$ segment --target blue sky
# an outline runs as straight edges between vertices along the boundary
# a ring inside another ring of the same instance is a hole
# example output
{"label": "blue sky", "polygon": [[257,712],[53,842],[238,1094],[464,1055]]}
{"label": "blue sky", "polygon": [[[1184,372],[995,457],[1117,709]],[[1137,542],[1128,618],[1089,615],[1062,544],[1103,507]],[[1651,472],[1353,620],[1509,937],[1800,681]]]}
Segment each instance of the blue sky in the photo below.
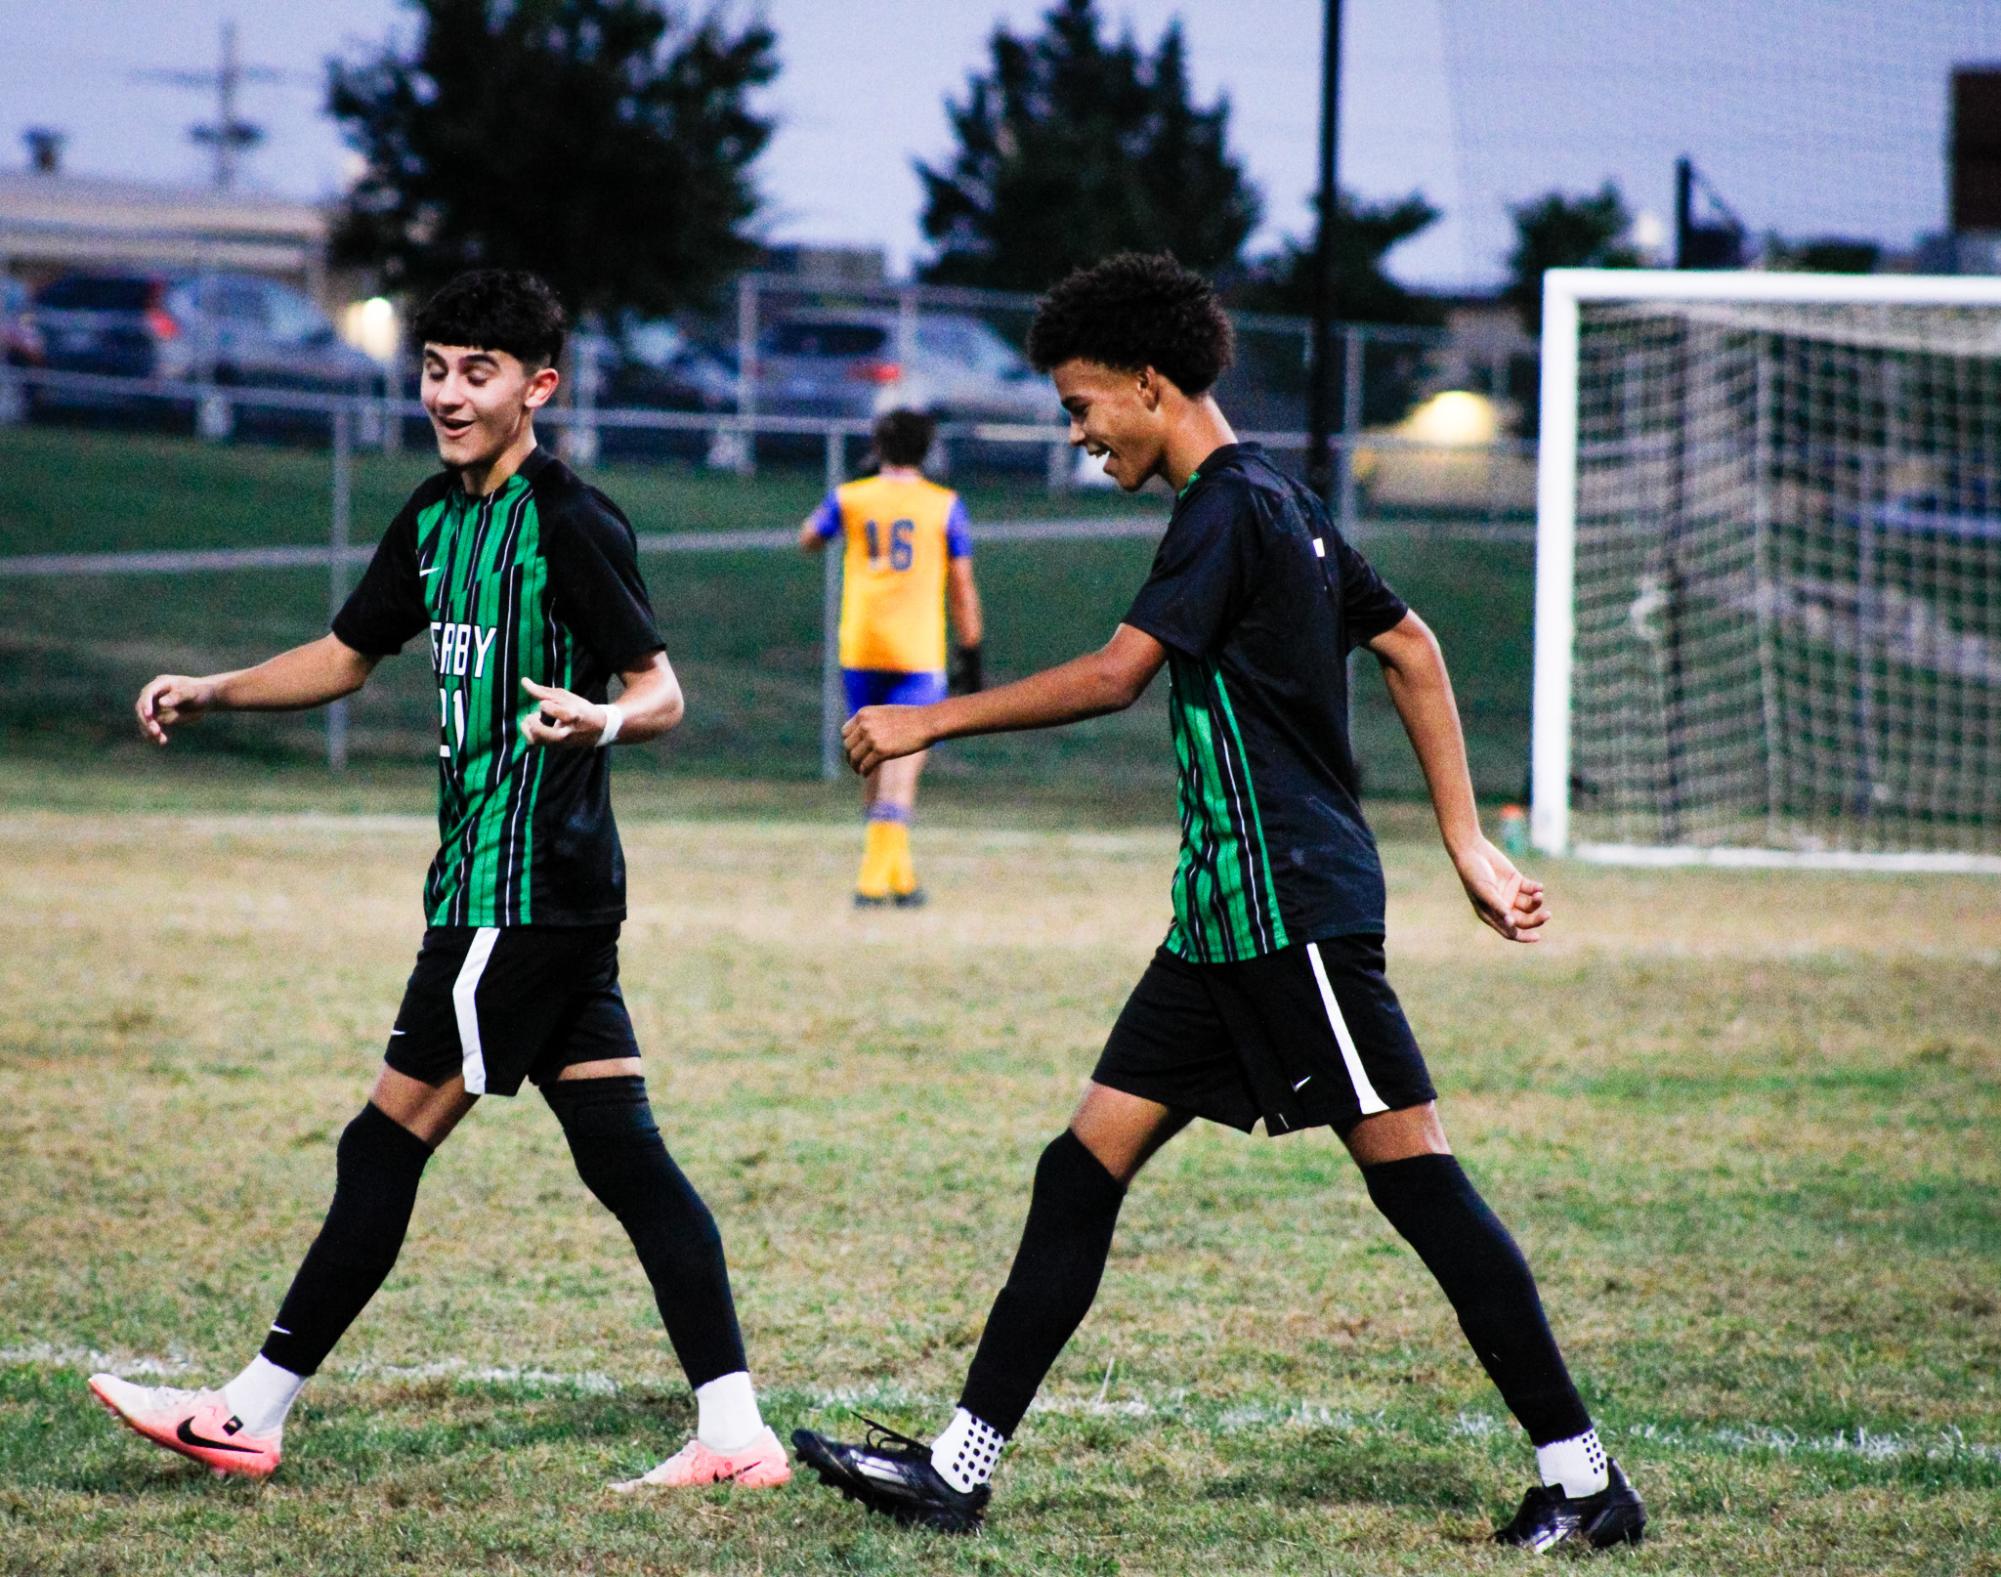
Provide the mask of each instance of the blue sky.
{"label": "blue sky", "polygon": [[[1943,224],[1946,76],[1954,60],[2001,60],[2001,0],[1346,0],[1343,184],[1377,198],[1421,189],[1447,218],[1392,259],[1404,278],[1449,286],[1494,278],[1509,237],[1505,205],[1556,186],[1579,192],[1616,178],[1637,208],[1668,212],[1673,158],[1687,150],[1755,230],[1864,233],[1902,245]],[[245,60],[285,70],[285,81],[248,87],[243,107],[270,135],[245,166],[249,182],[294,195],[327,196],[341,189],[348,157],[319,110],[322,61],[411,25],[395,0],[0,0],[8,66],[0,76],[0,161],[18,164],[22,128],[45,123],[68,131],[70,169],[170,182],[201,181],[207,166],[184,132],[208,108],[198,94],[136,79],[147,68],[211,65],[223,19],[237,18]],[[730,0],[738,16],[759,9],[778,30],[786,69],[768,99],[781,127],[759,171],[774,239],[879,243],[900,263],[921,249],[913,155],[942,159],[951,147],[943,103],[985,59],[985,39],[998,20],[1025,31],[1046,7],[1038,0]],[[1268,199],[1263,243],[1306,229],[1315,162],[1321,7],[1315,0],[1101,0],[1101,10],[1151,43],[1172,16],[1184,21],[1198,90],[1231,96],[1234,142]]]}

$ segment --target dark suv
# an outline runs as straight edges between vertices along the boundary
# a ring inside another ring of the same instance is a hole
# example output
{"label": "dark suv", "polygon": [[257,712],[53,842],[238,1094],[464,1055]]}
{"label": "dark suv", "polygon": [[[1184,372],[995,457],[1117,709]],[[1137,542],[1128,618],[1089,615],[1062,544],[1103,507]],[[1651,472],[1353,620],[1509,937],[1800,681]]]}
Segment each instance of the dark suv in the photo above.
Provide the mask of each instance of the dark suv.
{"label": "dark suv", "polygon": [[[30,320],[42,343],[45,364],[50,370],[153,380],[328,393],[380,394],[384,371],[372,358],[342,342],[324,313],[304,294],[270,279],[240,273],[133,273],[63,275],[35,294]],[[133,406],[131,393],[49,385],[35,391],[36,408]],[[169,401],[185,409],[191,394]]]}

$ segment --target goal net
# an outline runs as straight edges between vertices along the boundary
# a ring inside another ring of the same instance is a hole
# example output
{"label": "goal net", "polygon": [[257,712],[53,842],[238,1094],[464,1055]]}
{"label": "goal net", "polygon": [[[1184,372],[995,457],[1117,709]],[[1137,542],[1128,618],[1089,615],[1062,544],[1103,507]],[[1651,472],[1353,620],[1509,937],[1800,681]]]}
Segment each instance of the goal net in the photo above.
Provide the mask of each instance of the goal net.
{"label": "goal net", "polygon": [[2001,280],[1563,270],[1547,275],[1539,500],[1533,833],[1539,847],[1616,860],[1859,864],[2001,870]]}

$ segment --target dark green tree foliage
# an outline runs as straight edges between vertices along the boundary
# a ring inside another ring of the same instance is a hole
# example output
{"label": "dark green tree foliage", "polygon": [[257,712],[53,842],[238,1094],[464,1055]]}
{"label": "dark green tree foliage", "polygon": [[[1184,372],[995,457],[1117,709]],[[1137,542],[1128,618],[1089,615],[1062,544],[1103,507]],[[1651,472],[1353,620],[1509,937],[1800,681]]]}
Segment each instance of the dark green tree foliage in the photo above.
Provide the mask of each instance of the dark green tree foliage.
{"label": "dark green tree foliage", "polygon": [[1819,237],[1795,242],[1771,234],[1766,239],[1763,250],[1766,267],[1778,270],[1824,273],[1862,274],[1874,273],[1880,261],[1883,249],[1880,243],[1865,239],[1834,236]]}
{"label": "dark green tree foliage", "polygon": [[[1384,259],[1396,246],[1424,231],[1441,215],[1420,193],[1381,203],[1370,203],[1343,192],[1332,237],[1333,315],[1340,322],[1434,325],[1442,320],[1442,311],[1434,300],[1408,292],[1385,272]],[[1257,262],[1233,294],[1234,303],[1251,310],[1304,314],[1312,312],[1317,251],[1313,236],[1301,241],[1287,240],[1280,251]]]}
{"label": "dark green tree foliage", "polygon": [[948,167],[915,166],[927,192],[922,229],[938,250],[923,272],[931,281],[1040,291],[1075,267],[1121,250],[1170,251],[1191,268],[1210,273],[1231,266],[1261,216],[1261,197],[1227,146],[1229,103],[1221,97],[1207,109],[1192,103],[1184,39],[1178,24],[1169,26],[1149,59],[1128,31],[1115,42],[1104,38],[1094,0],[1062,0],[1045,15],[1042,33],[1026,39],[999,27],[991,38],[991,70],[971,77],[965,99],[947,105],[960,148]]}
{"label": "dark green tree foliage", "polygon": [[1510,283],[1502,295],[1517,310],[1528,333],[1539,338],[1542,322],[1543,273],[1557,267],[1637,267],[1643,259],[1624,239],[1633,221],[1618,187],[1609,181],[1594,195],[1573,199],[1555,191],[1510,209],[1518,237],[1508,260]]}
{"label": "dark green tree foliage", "polygon": [[573,312],[664,312],[694,303],[757,254],[743,230],[759,202],[749,172],[773,129],[746,101],[777,72],[774,34],[758,22],[733,31],[713,12],[697,23],[650,0],[409,0],[420,22],[414,45],[392,43],[371,58],[330,63],[329,109],[368,166],[336,227],[336,256],[381,268],[388,286],[422,295],[459,270],[474,267],[528,267],[547,279]]}

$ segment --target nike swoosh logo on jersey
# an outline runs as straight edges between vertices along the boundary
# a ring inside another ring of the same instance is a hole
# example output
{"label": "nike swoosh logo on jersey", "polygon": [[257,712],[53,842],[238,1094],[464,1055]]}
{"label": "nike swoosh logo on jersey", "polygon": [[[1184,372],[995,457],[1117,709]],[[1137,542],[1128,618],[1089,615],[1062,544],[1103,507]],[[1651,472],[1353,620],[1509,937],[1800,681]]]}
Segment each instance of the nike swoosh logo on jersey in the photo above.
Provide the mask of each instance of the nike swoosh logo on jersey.
{"label": "nike swoosh logo on jersey", "polygon": [[193,1432],[190,1419],[183,1419],[177,1428],[176,1435],[181,1442],[192,1446],[236,1452],[246,1454],[254,1454],[258,1448],[205,1438]]}
{"label": "nike swoosh logo on jersey", "polygon": [[431,567],[420,569],[419,574],[420,578],[426,578],[433,574],[437,573],[440,566],[433,565]]}

